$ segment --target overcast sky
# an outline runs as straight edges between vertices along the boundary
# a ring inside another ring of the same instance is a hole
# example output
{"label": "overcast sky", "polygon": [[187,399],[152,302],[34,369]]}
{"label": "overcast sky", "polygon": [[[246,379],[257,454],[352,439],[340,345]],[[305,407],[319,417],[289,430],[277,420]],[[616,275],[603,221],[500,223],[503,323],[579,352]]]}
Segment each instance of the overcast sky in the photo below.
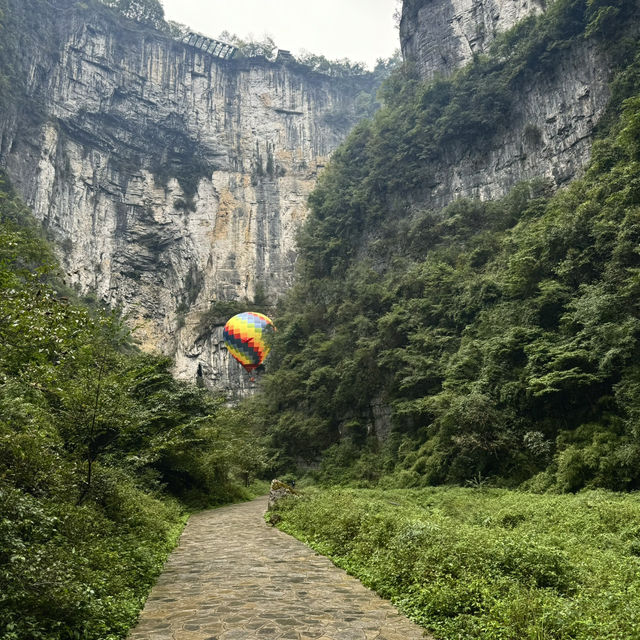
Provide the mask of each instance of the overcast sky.
{"label": "overcast sky", "polygon": [[271,36],[279,48],[290,50],[294,54],[304,49],[312,53],[321,54],[330,59],[348,58],[355,62],[363,62],[372,68],[377,58],[388,58],[399,46],[398,32],[394,25],[393,12],[401,3],[397,0],[162,0],[166,18],[185,24],[194,30],[214,38],[225,29],[245,39],[250,36],[260,41],[266,34]]}

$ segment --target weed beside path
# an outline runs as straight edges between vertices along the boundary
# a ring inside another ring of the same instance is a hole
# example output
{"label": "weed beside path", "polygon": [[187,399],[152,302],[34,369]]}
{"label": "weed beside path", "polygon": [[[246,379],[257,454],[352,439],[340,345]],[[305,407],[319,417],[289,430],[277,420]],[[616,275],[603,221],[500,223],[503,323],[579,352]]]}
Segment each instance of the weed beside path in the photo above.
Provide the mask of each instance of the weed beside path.
{"label": "weed beside path", "polygon": [[312,490],[301,500],[283,501],[279,508],[280,528],[305,542],[393,602],[410,617],[442,639],[523,640],[632,640],[640,638],[640,495],[589,491],[575,495],[539,495],[503,490],[434,488],[414,490]]}

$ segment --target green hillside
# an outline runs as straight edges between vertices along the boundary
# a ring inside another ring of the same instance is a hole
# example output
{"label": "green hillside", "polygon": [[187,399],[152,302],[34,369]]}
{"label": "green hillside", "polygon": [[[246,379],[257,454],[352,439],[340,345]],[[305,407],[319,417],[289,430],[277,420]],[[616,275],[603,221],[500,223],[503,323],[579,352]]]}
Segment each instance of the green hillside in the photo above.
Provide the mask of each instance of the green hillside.
{"label": "green hillside", "polygon": [[[302,232],[299,280],[282,310],[269,379],[260,408],[283,469],[324,458],[318,477],[327,482],[343,481],[418,486],[489,478],[500,484],[575,491],[583,487],[636,490],[640,485],[639,253],[640,68],[636,3],[556,0],[543,16],[528,18],[498,40],[491,56],[481,57],[451,78],[424,85],[407,69],[394,75],[383,91],[385,106],[372,120],[359,126],[335,155],[311,197],[312,215]],[[481,149],[499,128],[525,80],[550,71],[567,48],[588,39],[613,61],[612,99],[599,128],[590,166],[583,177],[555,194],[543,180],[522,184],[500,201],[457,200],[441,212],[418,207],[422,194],[446,148]],[[392,434],[382,443],[368,432],[375,405],[392,409]]]}

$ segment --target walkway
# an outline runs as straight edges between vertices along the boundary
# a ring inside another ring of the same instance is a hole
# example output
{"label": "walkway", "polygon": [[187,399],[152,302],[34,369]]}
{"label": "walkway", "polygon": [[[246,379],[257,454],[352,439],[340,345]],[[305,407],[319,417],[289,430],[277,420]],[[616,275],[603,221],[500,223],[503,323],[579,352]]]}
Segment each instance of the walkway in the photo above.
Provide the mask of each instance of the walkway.
{"label": "walkway", "polygon": [[274,640],[417,640],[423,637],[423,631],[396,611],[391,605],[303,544],[266,524],[263,519],[266,506],[266,497],[252,502],[224,507],[192,516],[182,536],[179,546],[170,557],[158,582],[152,591],[138,625],[131,633],[130,640],[240,640],[251,639]]}

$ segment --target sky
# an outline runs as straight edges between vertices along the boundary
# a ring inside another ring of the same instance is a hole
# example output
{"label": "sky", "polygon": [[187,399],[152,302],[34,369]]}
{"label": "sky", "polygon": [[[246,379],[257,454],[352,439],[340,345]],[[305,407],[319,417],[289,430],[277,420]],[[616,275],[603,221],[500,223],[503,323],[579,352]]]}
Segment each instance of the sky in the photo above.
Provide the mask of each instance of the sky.
{"label": "sky", "polygon": [[226,30],[244,39],[250,38],[260,40],[266,35],[271,36],[279,48],[290,50],[294,55],[302,50],[323,55],[332,60],[346,58],[354,62],[363,62],[372,69],[377,58],[388,58],[399,46],[399,35],[393,19],[394,10],[402,4],[396,0],[162,0],[166,19],[183,23],[195,31],[214,38]]}

